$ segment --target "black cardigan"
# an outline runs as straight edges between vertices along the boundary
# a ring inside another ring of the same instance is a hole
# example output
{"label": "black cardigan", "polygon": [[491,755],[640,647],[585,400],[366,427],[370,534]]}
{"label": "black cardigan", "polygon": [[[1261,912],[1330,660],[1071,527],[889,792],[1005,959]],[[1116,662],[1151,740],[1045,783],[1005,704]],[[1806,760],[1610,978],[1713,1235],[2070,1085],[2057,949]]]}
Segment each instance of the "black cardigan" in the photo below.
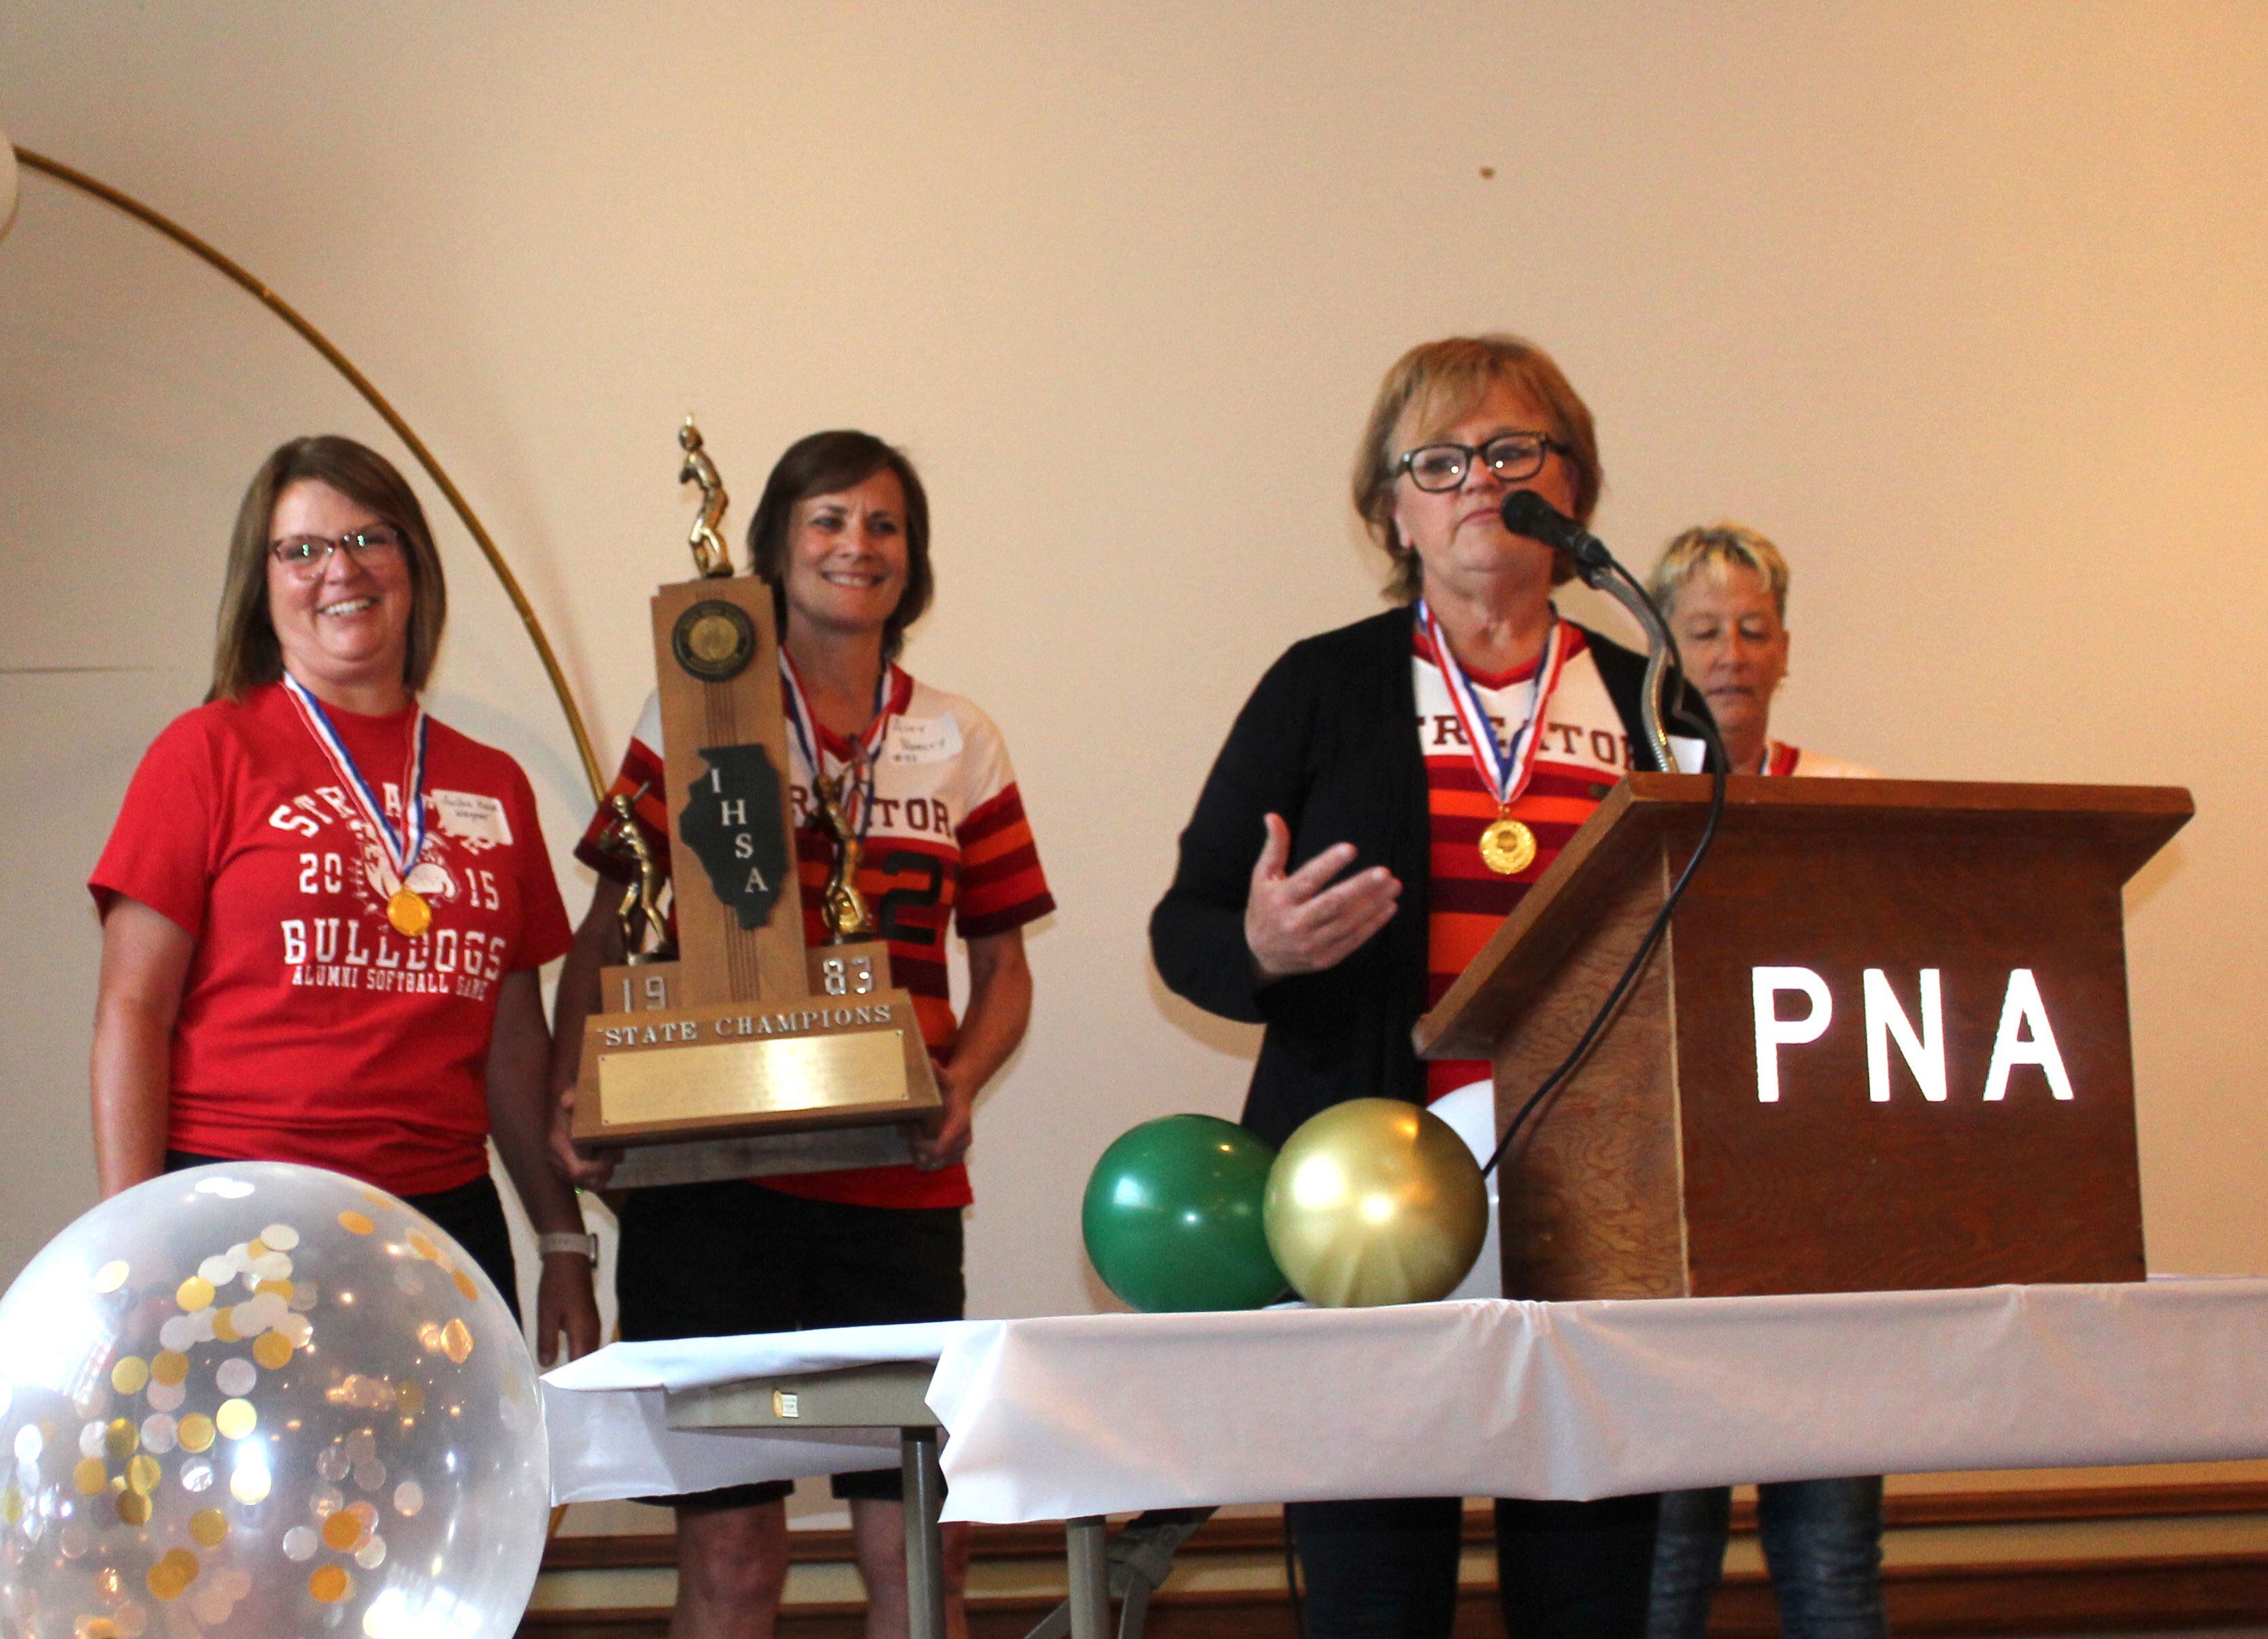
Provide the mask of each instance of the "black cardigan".
{"label": "black cardigan", "polygon": [[[1173,991],[1211,1014],[1267,1026],[1243,1111],[1242,1124],[1269,1144],[1278,1145],[1306,1119],[1336,1102],[1372,1095],[1424,1102],[1424,1070],[1410,1038],[1425,1002],[1430,823],[1412,673],[1413,612],[1405,607],[1295,644],[1267,672],[1238,717],[1181,838],[1176,878],[1150,919],[1151,949],[1160,976]],[[1291,829],[1290,870],[1341,840],[1357,846],[1350,872],[1383,864],[1403,884],[1397,908],[1387,927],[1333,969],[1259,985],[1242,926],[1251,871],[1263,840],[1263,815],[1280,813]],[[1587,629],[1589,648],[1633,746],[1642,746],[1643,658]]]}

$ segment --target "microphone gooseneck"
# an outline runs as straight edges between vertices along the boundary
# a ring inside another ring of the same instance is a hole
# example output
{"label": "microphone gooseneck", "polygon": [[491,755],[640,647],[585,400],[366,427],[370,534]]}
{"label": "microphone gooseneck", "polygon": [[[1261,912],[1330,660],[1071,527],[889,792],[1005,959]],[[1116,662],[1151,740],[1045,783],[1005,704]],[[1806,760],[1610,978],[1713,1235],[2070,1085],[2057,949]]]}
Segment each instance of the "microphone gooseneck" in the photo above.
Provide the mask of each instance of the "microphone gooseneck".
{"label": "microphone gooseneck", "polygon": [[1648,635],[1649,654],[1640,708],[1650,754],[1661,772],[1676,772],[1662,723],[1664,674],[1674,672],[1678,680],[1678,716],[1700,735],[1707,748],[1712,794],[1700,834],[1632,955],[1568,1054],[1520,1104],[1483,1168],[1484,1175],[1495,1173],[1532,1115],[1541,1119],[1548,1100],[1587,1058],[1666,932],[1690,882],[1716,838],[1727,801],[1728,761],[1720,735],[1709,713],[1687,709],[1682,662],[1666,622],[1643,587],[1596,537],[1531,491],[1515,490],[1505,498],[1500,514],[1507,530],[1545,545],[1570,558],[1587,585],[1606,591],[1631,612]]}
{"label": "microphone gooseneck", "polygon": [[1683,675],[1675,639],[1653,601],[1600,540],[1532,490],[1513,489],[1500,506],[1500,517],[1508,532],[1536,541],[1567,557],[1587,586],[1606,592],[1625,608],[1647,635],[1648,658],[1639,708],[1648,751],[1660,772],[1678,772],[1664,725],[1663,703],[1666,680],[1672,670]]}

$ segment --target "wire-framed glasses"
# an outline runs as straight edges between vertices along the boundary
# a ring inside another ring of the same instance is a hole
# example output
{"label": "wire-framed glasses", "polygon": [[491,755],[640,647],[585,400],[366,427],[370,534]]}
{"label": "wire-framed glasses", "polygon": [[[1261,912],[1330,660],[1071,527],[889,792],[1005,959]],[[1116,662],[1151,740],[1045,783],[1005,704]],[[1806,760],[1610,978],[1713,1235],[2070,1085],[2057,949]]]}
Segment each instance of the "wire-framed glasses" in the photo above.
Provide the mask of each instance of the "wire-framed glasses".
{"label": "wire-framed glasses", "polygon": [[1420,490],[1431,492],[1450,491],[1462,485],[1477,457],[1498,479],[1513,484],[1533,476],[1541,470],[1550,452],[1566,449],[1560,442],[1542,432],[1515,432],[1505,434],[1479,447],[1446,442],[1425,445],[1404,453],[1398,463]]}

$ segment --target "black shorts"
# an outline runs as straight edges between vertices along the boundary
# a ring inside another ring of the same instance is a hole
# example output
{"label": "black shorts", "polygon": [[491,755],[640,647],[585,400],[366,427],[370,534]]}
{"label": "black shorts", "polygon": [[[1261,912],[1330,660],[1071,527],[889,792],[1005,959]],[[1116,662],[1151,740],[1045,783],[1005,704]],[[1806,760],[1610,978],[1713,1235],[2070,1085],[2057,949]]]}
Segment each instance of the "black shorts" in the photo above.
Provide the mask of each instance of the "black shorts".
{"label": "black shorts", "polygon": [[[742,1180],[647,1187],[631,1192],[620,1215],[620,1248],[616,1279],[622,1338],[639,1341],[961,1318],[965,1306],[962,1214],[959,1207],[904,1208],[850,1205],[802,1198]],[[743,1507],[786,1496],[792,1482],[768,1481],[648,1501],[680,1508]],[[833,1476],[836,1497],[896,1500],[902,1496],[901,1471],[894,1459],[887,1468]]]}

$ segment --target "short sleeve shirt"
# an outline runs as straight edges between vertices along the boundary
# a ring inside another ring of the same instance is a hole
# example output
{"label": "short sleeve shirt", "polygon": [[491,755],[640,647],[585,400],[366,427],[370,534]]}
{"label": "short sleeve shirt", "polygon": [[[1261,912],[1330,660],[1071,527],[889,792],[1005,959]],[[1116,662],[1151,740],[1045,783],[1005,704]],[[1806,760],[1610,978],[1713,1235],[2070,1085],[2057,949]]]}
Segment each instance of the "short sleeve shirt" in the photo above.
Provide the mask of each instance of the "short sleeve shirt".
{"label": "short sleeve shirt", "polygon": [[1768,745],[1761,773],[1772,777],[1840,778],[1879,778],[1874,770],[1859,764],[1773,740]]}
{"label": "short sleeve shirt", "polygon": [[[228,1159],[292,1161],[344,1172],[401,1195],[468,1184],[487,1171],[486,1061],[503,979],[563,955],[571,934],[525,774],[510,757],[429,720],[424,802],[429,832],[417,879],[434,919],[416,939],[396,933],[385,914],[392,867],[350,793],[279,684],[188,712],[162,732],[138,767],[88,886],[105,912],[120,894],[154,908],[195,939],[171,1052],[168,1147]],[[328,712],[350,755],[398,828],[412,712],[375,718]]]}

